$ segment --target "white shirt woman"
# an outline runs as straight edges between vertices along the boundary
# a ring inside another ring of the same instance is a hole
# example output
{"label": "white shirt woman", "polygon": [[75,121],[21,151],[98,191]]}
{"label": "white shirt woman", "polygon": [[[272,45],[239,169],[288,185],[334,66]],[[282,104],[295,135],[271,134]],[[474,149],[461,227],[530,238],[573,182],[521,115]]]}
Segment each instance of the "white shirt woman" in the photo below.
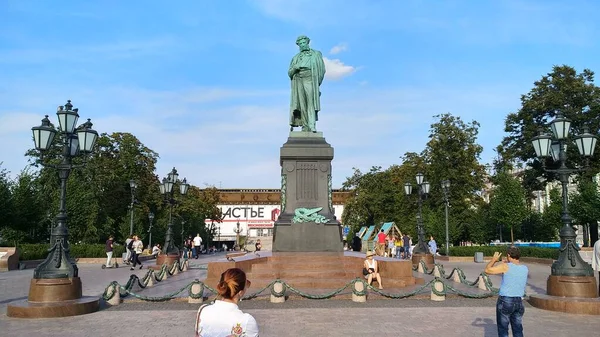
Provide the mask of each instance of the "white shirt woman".
{"label": "white shirt woman", "polygon": [[196,336],[201,337],[259,337],[259,330],[257,322],[250,314],[242,312],[238,307],[239,302],[252,282],[246,279],[246,274],[240,268],[231,268],[222,273],[217,289],[219,295],[222,299],[214,301],[214,304],[202,306],[197,313],[195,326]]}
{"label": "white shirt woman", "polygon": [[243,313],[238,307],[236,303],[229,302],[221,300],[216,300],[213,304],[204,307],[201,311],[198,327],[198,336],[203,337],[214,337],[243,336],[245,337],[258,336],[259,330],[258,325],[254,317],[247,313]]}

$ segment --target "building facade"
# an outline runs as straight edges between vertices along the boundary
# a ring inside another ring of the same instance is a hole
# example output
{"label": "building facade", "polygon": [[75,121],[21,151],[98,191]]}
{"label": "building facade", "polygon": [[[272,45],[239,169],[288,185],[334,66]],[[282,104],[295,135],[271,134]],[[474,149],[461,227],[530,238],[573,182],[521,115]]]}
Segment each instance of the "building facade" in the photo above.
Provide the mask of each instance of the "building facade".
{"label": "building facade", "polygon": [[[273,236],[274,223],[281,212],[281,189],[219,189],[220,201],[218,206],[222,213],[223,217],[220,223],[210,219],[205,220],[206,225],[213,230],[215,243],[234,243],[238,234],[242,236],[258,237],[265,236]],[[342,216],[345,201],[349,197],[351,192],[342,191],[333,189],[332,201],[334,209],[334,213],[338,221],[343,222]]]}

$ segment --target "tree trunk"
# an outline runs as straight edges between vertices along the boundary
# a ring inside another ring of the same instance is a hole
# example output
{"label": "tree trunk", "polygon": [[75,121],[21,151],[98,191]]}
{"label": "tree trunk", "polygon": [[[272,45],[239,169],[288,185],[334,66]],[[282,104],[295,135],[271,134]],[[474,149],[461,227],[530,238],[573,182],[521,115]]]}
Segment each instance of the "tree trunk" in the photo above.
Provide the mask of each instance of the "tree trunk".
{"label": "tree trunk", "polygon": [[583,247],[588,247],[590,246],[589,241],[589,223],[585,223],[582,227],[583,227]]}
{"label": "tree trunk", "polygon": [[514,246],[514,239],[513,226],[510,227],[511,233],[511,242]]}

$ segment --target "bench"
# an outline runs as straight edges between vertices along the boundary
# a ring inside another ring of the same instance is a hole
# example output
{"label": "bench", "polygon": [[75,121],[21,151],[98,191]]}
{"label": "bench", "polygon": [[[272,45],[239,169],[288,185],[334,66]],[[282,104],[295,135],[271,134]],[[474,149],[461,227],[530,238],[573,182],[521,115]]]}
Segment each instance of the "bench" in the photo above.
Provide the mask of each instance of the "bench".
{"label": "bench", "polygon": [[19,252],[18,248],[14,247],[0,247],[0,271],[19,270]]}

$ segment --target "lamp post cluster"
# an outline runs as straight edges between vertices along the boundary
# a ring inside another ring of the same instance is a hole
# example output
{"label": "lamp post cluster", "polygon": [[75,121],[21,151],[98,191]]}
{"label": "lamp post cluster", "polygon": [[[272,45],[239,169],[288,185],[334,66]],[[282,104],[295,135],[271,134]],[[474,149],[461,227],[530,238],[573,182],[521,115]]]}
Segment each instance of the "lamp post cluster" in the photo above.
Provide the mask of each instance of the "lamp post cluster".
{"label": "lamp post cluster", "polygon": [[178,180],[179,175],[174,167],[171,172],[164,178],[159,186],[161,194],[164,196],[166,202],[170,204],[168,226],[165,238],[163,253],[169,255],[179,255],[179,251],[174,242],[174,238],[172,216],[173,207],[176,203],[174,196],[174,187],[177,183],[179,186],[179,191],[181,195],[186,195],[189,188],[189,185],[184,177],[183,181]]}
{"label": "lamp post cluster", "polygon": [[[50,242],[51,248],[48,256],[34,271],[34,279],[49,279],[78,277],[78,269],[75,261],[70,258],[69,252],[67,215],[66,208],[66,199],[67,181],[72,169],[80,166],[73,164],[72,159],[80,155],[89,155],[93,150],[99,134],[92,129],[93,125],[89,119],[80,126],[76,127],[79,116],[77,108],[73,109],[70,99],[64,106],[59,106],[57,112],[60,127],[57,131],[46,115],[41,125],[32,128],[36,150],[40,151],[42,157],[41,165],[57,169],[60,180],[60,196],[59,209],[56,219],[56,225],[52,228]],[[57,134],[59,134],[58,142],[61,146],[60,163],[55,165],[44,162],[43,156],[50,148]]]}
{"label": "lamp post cluster", "polygon": [[130,231],[129,236],[133,235],[133,231],[134,213],[134,208],[136,200],[135,199],[135,192],[138,186],[136,182],[132,179],[129,182],[131,192],[131,196],[130,213],[131,211],[130,218]]}
{"label": "lamp post cluster", "polygon": [[449,256],[449,234],[448,217],[449,199],[449,195],[450,181],[448,180],[443,180],[441,184],[444,198],[445,206],[445,234],[446,238],[445,252],[446,256]]}
{"label": "lamp post cluster", "polygon": [[[430,253],[426,242],[425,241],[425,234],[423,226],[422,213],[422,205],[423,201],[429,193],[430,187],[429,182],[425,181],[423,173],[417,173],[416,178],[418,190],[418,205],[417,224],[417,228],[418,242],[413,251],[414,254],[425,254]],[[412,184],[407,182],[404,186],[406,195],[412,195]]]}
{"label": "lamp post cluster", "polygon": [[[566,166],[567,156],[567,144],[571,127],[571,121],[565,117],[561,112],[557,112],[556,118],[551,123],[552,136],[541,130],[538,136],[533,138],[532,143],[537,156],[541,162],[544,171],[557,174],[562,186],[562,209],[561,218],[563,225],[559,232],[561,243],[559,259],[553,263],[551,269],[551,276],[593,276],[593,271],[590,264],[583,261],[579,253],[580,248],[575,244],[576,233],[572,225],[572,219],[568,210],[568,189],[569,179],[572,174],[585,170],[581,168],[570,168]],[[597,141],[597,137],[589,133],[588,129],[584,127],[584,132],[573,139],[578,148],[580,155],[587,159],[593,155]],[[550,169],[545,166],[546,160],[549,156],[560,165],[557,169]]]}

